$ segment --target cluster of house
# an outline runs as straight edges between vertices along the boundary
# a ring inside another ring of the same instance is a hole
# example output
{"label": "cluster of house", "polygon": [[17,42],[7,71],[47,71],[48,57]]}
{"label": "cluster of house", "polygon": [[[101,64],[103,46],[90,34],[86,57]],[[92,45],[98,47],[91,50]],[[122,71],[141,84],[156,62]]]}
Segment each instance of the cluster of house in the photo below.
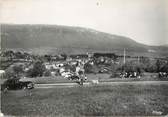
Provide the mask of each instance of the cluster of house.
{"label": "cluster of house", "polygon": [[[50,71],[51,72],[51,76],[55,76],[60,75],[65,78],[69,78],[73,76],[74,75],[78,75],[76,76],[80,75],[80,71],[83,72],[82,74],[84,74],[85,70],[84,69],[84,64],[89,61],[85,59],[83,60],[79,59],[71,60],[69,59],[65,61],[53,62],[45,62],[44,64],[46,69]],[[92,65],[92,62],[91,63]]]}
{"label": "cluster of house", "polygon": [[34,60],[33,56],[30,56],[32,55],[24,51],[23,52],[19,51],[7,50],[5,51],[0,51],[0,55],[1,57],[11,61],[11,60],[15,62],[19,61],[20,62],[29,62],[30,60],[30,62]]}
{"label": "cluster of house", "polygon": [[[69,77],[71,75],[75,72],[76,74],[79,72],[77,72],[80,67],[80,70],[84,70],[84,66],[86,63],[91,65],[92,66],[96,64],[96,65],[101,64],[105,64],[103,65],[109,64],[116,63],[114,62],[118,63],[112,58],[111,58],[105,54],[92,54],[88,53],[84,55],[72,55],[67,57],[66,60],[62,61],[52,61],[48,62],[48,61],[44,63],[45,66],[47,70],[51,71],[51,75],[54,76],[59,74],[60,75],[65,77]],[[106,72],[110,69],[108,69],[105,67],[103,67],[103,70],[101,67],[100,72],[102,73]],[[108,55],[110,55],[109,53]]]}
{"label": "cluster of house", "polygon": [[[70,56],[64,55],[51,55],[37,56],[29,54],[30,53],[22,52],[6,51],[2,53],[1,52],[1,56],[8,58],[11,62],[12,60],[14,65],[16,63],[22,64],[24,72],[26,73],[28,71],[33,68],[33,65],[34,61],[41,60],[44,62],[44,65],[47,71],[48,70],[50,72],[51,76],[56,77],[54,76],[60,75],[64,77],[64,78],[68,78],[74,75],[74,74],[79,75],[78,72],[81,71],[85,72],[84,67],[85,63],[90,64],[90,66],[99,65],[109,65],[113,63],[117,63],[116,60],[117,56],[115,54],[111,53],[90,53],[75,55],[68,55]],[[99,70],[100,73],[104,73],[108,72],[109,69],[105,67],[99,66],[96,67],[100,67]]]}

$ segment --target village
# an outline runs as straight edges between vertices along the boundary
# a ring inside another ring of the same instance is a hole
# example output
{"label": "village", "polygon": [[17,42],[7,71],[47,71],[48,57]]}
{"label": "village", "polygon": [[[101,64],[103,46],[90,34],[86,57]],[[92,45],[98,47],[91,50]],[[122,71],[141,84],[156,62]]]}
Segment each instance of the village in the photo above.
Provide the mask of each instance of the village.
{"label": "village", "polygon": [[60,76],[65,79],[72,80],[79,82],[80,82],[82,78],[82,81],[86,81],[89,79],[86,74],[107,74],[109,75],[109,79],[116,78],[136,78],[138,79],[142,77],[147,77],[143,75],[145,74],[143,73],[152,73],[156,75],[154,77],[164,78],[164,79],[168,77],[168,73],[167,69],[168,63],[168,59],[166,58],[150,58],[141,56],[141,57],[122,56],[117,55],[113,53],[91,53],[72,55],[61,54],[59,55],[33,55],[26,52],[18,51],[15,52],[11,50],[10,50],[8,51],[1,52],[1,62],[2,60],[1,68],[3,68],[4,72],[4,78],[10,79],[11,78],[24,78],[29,77],[27,78],[46,77],[56,77]]}

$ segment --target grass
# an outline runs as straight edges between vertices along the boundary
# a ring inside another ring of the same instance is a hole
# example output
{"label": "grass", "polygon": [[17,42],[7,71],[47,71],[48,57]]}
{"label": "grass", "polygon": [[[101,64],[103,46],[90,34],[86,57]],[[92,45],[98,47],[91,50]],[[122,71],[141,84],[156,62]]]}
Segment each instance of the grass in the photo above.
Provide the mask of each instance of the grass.
{"label": "grass", "polygon": [[[121,82],[126,81],[126,82],[129,81],[168,81],[168,78],[161,78],[163,79],[156,77],[152,77],[152,75],[146,75],[140,78],[141,79],[135,78],[123,78],[125,79],[119,78],[110,78],[110,74],[86,74],[87,78],[88,78],[88,82],[94,79],[99,79],[100,82],[114,82],[123,81]],[[24,79],[22,80],[27,80],[32,81],[37,84],[45,84],[52,83],[50,84],[55,83],[72,83],[76,81],[69,80],[65,78],[64,78],[61,76],[51,77],[51,76],[49,77],[45,77],[29,78]]]}
{"label": "grass", "polygon": [[113,115],[115,116],[120,115],[125,116],[125,115],[129,116],[142,115],[140,116],[151,115],[158,115],[152,112],[162,112],[162,116],[168,114],[168,85],[134,85],[136,84],[129,85],[124,84],[120,85],[110,86],[111,85],[103,86],[97,86],[81,87],[63,88],[41,89],[26,90],[14,91],[10,91],[6,93],[1,93],[2,103],[1,108],[3,113],[7,115],[26,116],[48,116],[46,115],[53,116],[58,115],[63,116],[61,115],[68,116],[109,116]]}
{"label": "grass", "polygon": [[[37,78],[27,78],[25,80],[28,80],[33,82],[37,84],[48,84],[48,83],[70,83],[70,82],[75,82],[67,79],[67,78],[63,78],[62,76],[56,76],[56,77],[37,77]],[[24,80],[24,79],[23,80]]]}

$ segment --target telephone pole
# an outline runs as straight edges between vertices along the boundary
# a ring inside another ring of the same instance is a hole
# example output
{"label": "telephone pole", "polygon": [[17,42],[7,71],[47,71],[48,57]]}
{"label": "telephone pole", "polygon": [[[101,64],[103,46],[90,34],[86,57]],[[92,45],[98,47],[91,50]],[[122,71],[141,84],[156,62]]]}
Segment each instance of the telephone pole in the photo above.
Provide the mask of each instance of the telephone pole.
{"label": "telephone pole", "polygon": [[140,59],[138,55],[138,65],[140,63]]}
{"label": "telephone pole", "polygon": [[124,59],[123,63],[125,64],[126,60],[125,62],[125,56],[126,52],[125,51],[125,47],[124,49]]}

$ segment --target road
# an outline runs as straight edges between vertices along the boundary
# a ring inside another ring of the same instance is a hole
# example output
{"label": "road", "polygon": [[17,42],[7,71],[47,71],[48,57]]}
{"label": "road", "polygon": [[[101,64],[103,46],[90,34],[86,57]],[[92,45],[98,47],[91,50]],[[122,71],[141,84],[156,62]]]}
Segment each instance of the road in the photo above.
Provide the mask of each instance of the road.
{"label": "road", "polygon": [[[168,85],[168,81],[127,81],[125,82],[122,81],[118,82],[99,82],[98,84],[94,84],[90,82],[88,82],[84,83],[83,87],[84,86],[99,85],[101,86],[104,85],[121,85],[125,84],[129,85],[133,84],[138,85],[138,84],[143,85],[151,85],[149,84],[155,85],[159,85],[163,84]],[[51,88],[66,87],[71,87],[80,86],[79,84],[75,83],[55,83],[53,84],[35,84],[35,88]]]}
{"label": "road", "polygon": [[[72,87],[79,86],[79,84],[75,83],[54,83],[52,84],[35,84],[35,88],[48,88],[61,87]],[[89,85],[89,83],[84,83],[84,86]]]}

